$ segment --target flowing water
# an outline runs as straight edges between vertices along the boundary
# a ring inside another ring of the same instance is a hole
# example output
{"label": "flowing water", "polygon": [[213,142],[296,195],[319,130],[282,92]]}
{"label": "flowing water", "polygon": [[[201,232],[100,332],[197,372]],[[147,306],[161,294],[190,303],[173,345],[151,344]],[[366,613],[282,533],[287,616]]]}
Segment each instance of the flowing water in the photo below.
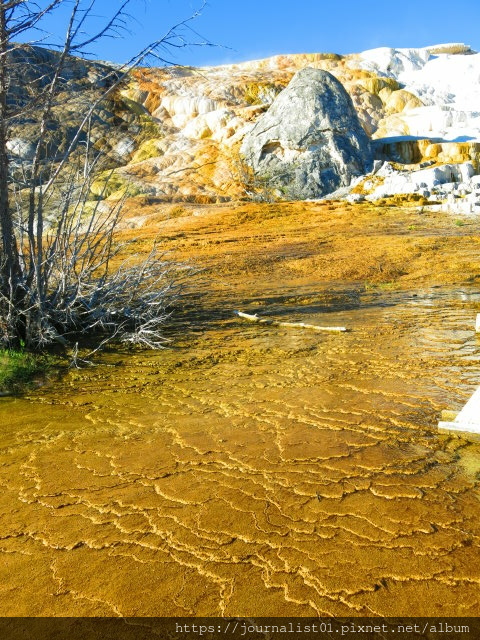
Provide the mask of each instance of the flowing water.
{"label": "flowing water", "polygon": [[459,409],[480,382],[480,341],[472,329],[480,295],[474,291],[442,288],[400,293],[339,287],[327,292],[318,284],[283,284],[270,283],[253,294],[246,287],[243,311],[266,311],[275,319],[348,326],[348,334],[332,334],[245,322],[235,317],[228,296],[212,298],[210,311],[198,311],[194,326],[168,350],[158,353],[108,355],[98,367],[70,372],[65,378],[25,397],[0,399],[1,550],[0,615],[194,616],[223,615],[480,615],[479,502],[480,443],[436,432],[441,409]]}

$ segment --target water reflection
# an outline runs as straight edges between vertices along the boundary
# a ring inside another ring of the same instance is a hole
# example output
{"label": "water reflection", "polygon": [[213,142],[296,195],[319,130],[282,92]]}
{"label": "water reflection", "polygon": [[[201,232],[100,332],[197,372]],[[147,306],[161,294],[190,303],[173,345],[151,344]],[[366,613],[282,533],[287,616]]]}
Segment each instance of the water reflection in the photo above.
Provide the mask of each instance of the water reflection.
{"label": "water reflection", "polygon": [[473,329],[480,298],[477,292],[434,289],[418,293],[342,289],[326,291],[319,284],[288,289],[271,287],[254,296],[241,299],[242,310],[314,324],[346,325],[352,332],[336,335],[246,323],[233,316],[226,297],[210,301],[217,315],[192,307],[182,326],[194,321],[198,332],[185,334],[174,350],[124,357],[122,367],[113,367],[119,356],[107,355],[104,366],[72,373],[64,380],[23,399],[4,399],[0,402],[2,509],[2,615],[397,615],[459,615],[478,614],[478,547],[479,533],[477,475],[480,469],[479,445],[435,431],[441,409],[458,407],[480,381],[478,341]]}

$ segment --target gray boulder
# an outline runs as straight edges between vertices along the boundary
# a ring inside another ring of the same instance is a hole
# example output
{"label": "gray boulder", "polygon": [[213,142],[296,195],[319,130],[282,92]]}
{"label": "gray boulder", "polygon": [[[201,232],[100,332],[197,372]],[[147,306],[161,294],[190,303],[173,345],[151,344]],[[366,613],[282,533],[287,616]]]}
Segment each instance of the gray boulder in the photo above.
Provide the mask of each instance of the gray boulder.
{"label": "gray boulder", "polygon": [[317,198],[350,184],[353,178],[366,173],[371,169],[373,158],[370,140],[362,128],[351,99],[339,81],[327,71],[310,68],[306,68],[296,73],[285,90],[280,93],[266,113],[259,119],[251,131],[245,136],[240,153],[258,178],[269,182],[293,199]]}

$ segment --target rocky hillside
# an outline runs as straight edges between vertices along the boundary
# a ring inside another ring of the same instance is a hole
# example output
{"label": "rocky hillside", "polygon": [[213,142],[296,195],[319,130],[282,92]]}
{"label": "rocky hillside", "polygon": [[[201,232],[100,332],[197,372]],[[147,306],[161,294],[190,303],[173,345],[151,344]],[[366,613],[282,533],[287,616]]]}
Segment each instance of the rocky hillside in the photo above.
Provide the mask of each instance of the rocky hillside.
{"label": "rocky hillside", "polygon": [[[415,49],[377,49],[347,56],[332,54],[287,55],[233,65],[203,68],[137,69],[96,113],[92,128],[95,147],[109,159],[92,187],[92,198],[116,199],[126,191],[131,195],[146,194],[167,201],[217,202],[246,197],[319,197],[342,186],[342,195],[353,200],[385,198],[397,194],[411,194],[442,206],[459,206],[467,212],[476,211],[480,144],[480,55],[461,43]],[[105,66],[71,60],[64,90],[78,97],[57,106],[57,123],[51,128],[68,136],[71,122],[77,122],[86,96],[98,90]],[[292,78],[306,67],[328,73],[315,86],[308,108],[302,102],[286,100]],[[14,161],[26,162],[31,154],[32,122],[20,122],[9,145]],[[308,174],[315,165],[319,177],[314,186],[298,193],[289,191],[289,179],[278,180],[279,160],[298,178],[302,165]],[[246,143],[259,129],[258,123],[271,121],[275,115],[276,136],[263,140],[256,161],[248,156]],[[331,112],[341,93],[343,113],[352,111],[342,133]],[[328,121],[329,132],[329,151],[325,156],[325,142],[310,134]],[[281,138],[294,120],[302,124],[299,140]],[[53,158],[66,142],[58,139],[45,154]],[[347,145],[340,139],[350,127],[357,132]],[[328,86],[336,85],[328,100],[322,99]],[[31,49],[30,58],[51,54]],[[323,104],[321,118],[314,105]]]}
{"label": "rocky hillside", "polygon": [[[11,76],[9,92],[9,103],[13,116],[8,145],[13,168],[20,168],[33,158],[40,134],[39,121],[44,101],[42,97],[48,89],[58,63],[59,54],[39,47],[24,46],[9,53]],[[70,57],[63,66],[47,124],[47,132],[43,139],[41,155],[46,164],[62,157],[76,133],[90,106],[100,99],[118,79],[118,72],[110,66]],[[89,120],[84,126],[80,141],[85,144],[87,139],[109,159],[109,164],[123,164],[125,160],[128,135],[132,138],[131,144],[133,149],[133,137],[139,133],[136,117],[124,102],[114,94],[100,102]]]}

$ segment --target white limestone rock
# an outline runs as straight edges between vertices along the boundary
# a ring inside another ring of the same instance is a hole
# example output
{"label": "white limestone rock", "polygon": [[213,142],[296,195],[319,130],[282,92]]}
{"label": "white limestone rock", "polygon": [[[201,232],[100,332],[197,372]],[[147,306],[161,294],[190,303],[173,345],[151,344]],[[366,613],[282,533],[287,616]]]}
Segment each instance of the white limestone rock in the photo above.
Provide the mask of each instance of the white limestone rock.
{"label": "white limestone rock", "polygon": [[114,147],[113,150],[120,158],[124,158],[129,157],[134,153],[136,146],[136,142],[131,138],[126,136],[121,139],[118,142]]}
{"label": "white limestone rock", "polygon": [[217,109],[204,114],[199,115],[185,125],[183,133],[186,137],[198,140],[204,138],[211,137],[213,140],[222,141],[233,135],[239,123],[238,118],[235,118],[233,113],[226,109]]}
{"label": "white limestone rock", "polygon": [[362,194],[352,193],[346,197],[347,202],[351,203],[352,204],[357,204],[365,201],[366,197]]}
{"label": "white limestone rock", "polygon": [[[367,198],[372,201],[400,194],[412,194],[416,193],[428,197],[437,191],[457,197],[464,196],[472,191],[472,186],[469,181],[475,172],[472,163],[468,162],[456,165],[450,164],[422,169],[415,171],[396,171],[391,164],[387,163],[378,171],[376,175],[384,178],[383,183],[376,188]],[[364,188],[369,189],[368,181],[364,183]]]}
{"label": "white limestone rock", "polygon": [[19,137],[15,137],[7,141],[6,145],[8,150],[12,155],[21,160],[32,160],[35,155],[36,146],[33,142],[23,139]]}

